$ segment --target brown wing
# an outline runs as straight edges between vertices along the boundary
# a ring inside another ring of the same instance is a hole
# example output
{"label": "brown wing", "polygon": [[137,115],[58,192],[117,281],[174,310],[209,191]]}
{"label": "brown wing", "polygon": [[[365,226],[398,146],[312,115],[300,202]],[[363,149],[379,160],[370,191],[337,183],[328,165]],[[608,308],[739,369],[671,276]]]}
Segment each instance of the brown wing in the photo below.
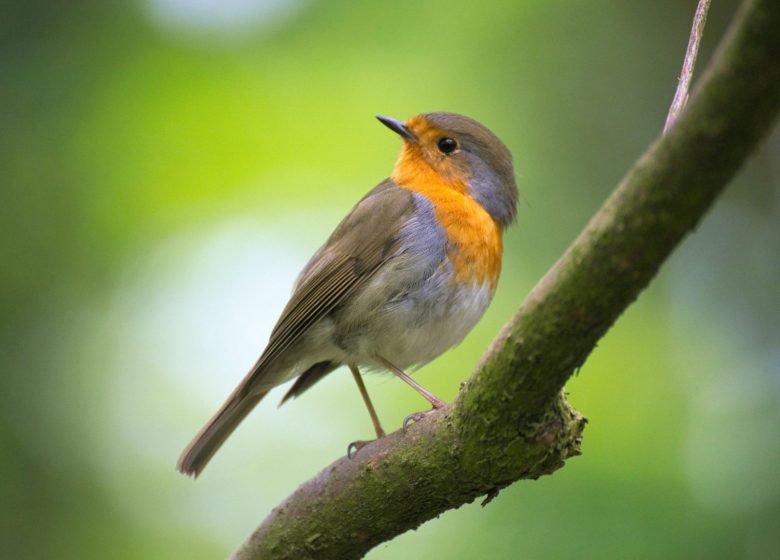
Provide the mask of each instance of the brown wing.
{"label": "brown wing", "polygon": [[[284,375],[272,380],[267,377],[274,371],[273,363],[288,350],[318,321],[358,289],[398,250],[397,233],[414,208],[413,195],[387,180],[366,195],[336,229],[326,243],[314,256],[301,274],[290,300],[273,331],[264,353],[232,394],[183,451],[177,464],[177,469],[188,475],[197,476],[219,448],[243,419],[273,386],[284,380]],[[332,369],[329,361],[296,385],[299,391],[304,390]]]}
{"label": "brown wing", "polygon": [[386,180],[366,195],[339,225],[325,244],[308,263],[298,279],[293,295],[281,315],[272,333],[265,351],[243,381],[238,394],[247,394],[252,388],[265,384],[264,374],[273,362],[300,339],[317,321],[325,316],[368,280],[397,249],[399,230],[415,207],[412,193],[398,187],[391,180]]}

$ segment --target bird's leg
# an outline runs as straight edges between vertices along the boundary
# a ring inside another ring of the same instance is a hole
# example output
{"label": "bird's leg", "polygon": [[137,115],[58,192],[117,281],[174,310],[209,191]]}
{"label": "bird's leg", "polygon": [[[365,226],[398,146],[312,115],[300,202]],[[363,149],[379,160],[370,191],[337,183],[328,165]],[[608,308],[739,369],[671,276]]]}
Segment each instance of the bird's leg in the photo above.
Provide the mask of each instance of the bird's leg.
{"label": "bird's leg", "polygon": [[350,369],[366,406],[374,427],[378,439],[386,435],[382,427],[379,418],[370,398],[360,373],[357,367],[353,365],[349,365]]}
{"label": "bird's leg", "polygon": [[409,376],[401,370],[382,357],[378,357],[379,361],[389,370],[410,386],[427,400],[429,401],[434,409],[442,408],[446,403],[431,393],[420,385]]}
{"label": "bird's leg", "polygon": [[432,410],[410,414],[404,419],[402,429],[405,434],[409,423],[418,421],[435,410],[444,407],[445,403],[420,385],[404,372],[382,357],[378,357],[379,362],[410,386],[432,404]]}
{"label": "bird's leg", "polygon": [[[357,367],[350,364],[349,367],[357,385],[370,416],[378,439],[386,435],[382,427],[379,418],[373,405],[359,371]],[[347,454],[350,459],[353,458],[357,451],[369,442],[360,440],[350,443],[348,447]]]}

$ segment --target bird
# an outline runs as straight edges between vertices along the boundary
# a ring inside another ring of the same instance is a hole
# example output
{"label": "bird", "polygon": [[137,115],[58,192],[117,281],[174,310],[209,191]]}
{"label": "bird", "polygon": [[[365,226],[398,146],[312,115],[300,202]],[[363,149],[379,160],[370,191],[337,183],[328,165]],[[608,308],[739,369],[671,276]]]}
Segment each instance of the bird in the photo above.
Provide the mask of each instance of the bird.
{"label": "bird", "polygon": [[[432,409],[407,416],[403,423],[420,421],[430,412],[446,404],[411,378],[406,371],[423,366],[462,341],[480,319],[493,298],[501,270],[504,232],[516,219],[518,194],[512,156],[505,144],[489,129],[472,118],[449,112],[428,112],[403,121],[379,115],[376,119],[400,136],[403,146],[391,175],[367,193],[341,221],[324,244],[305,265],[259,359],[219,409],[183,451],[177,463],[177,471],[196,478],[230,434],[271,389],[295,378],[279,405],[302,394],[327,375],[343,365],[350,369],[371,419],[377,438],[386,435],[361,377],[364,372],[390,372],[408,384],[430,403]],[[366,442],[353,442],[348,449],[348,455],[359,447]]]}

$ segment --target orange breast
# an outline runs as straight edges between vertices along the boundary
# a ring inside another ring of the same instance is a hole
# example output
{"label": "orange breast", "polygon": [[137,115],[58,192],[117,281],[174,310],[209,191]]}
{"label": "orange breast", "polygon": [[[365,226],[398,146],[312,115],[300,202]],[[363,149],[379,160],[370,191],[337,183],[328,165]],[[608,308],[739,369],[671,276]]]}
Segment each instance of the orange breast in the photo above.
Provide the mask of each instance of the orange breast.
{"label": "orange breast", "polygon": [[468,195],[468,186],[462,181],[450,179],[446,180],[423,161],[415,157],[406,157],[402,155],[392,176],[393,180],[401,187],[423,195],[433,203],[436,217],[445,231],[448,239],[448,255],[454,267],[455,277],[458,281],[467,282],[489,283],[494,290],[501,270],[502,246],[502,233],[500,228],[487,212]]}

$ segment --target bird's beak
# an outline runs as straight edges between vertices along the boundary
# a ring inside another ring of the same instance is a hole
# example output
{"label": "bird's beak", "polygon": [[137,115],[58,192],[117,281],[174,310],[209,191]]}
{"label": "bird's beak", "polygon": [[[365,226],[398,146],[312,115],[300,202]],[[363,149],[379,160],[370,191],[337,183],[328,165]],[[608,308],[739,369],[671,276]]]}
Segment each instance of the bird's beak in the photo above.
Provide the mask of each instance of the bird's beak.
{"label": "bird's beak", "polygon": [[375,116],[379,121],[390,129],[398,134],[402,137],[413,142],[418,142],[417,136],[409,130],[409,128],[402,122],[396,119],[384,116]]}

